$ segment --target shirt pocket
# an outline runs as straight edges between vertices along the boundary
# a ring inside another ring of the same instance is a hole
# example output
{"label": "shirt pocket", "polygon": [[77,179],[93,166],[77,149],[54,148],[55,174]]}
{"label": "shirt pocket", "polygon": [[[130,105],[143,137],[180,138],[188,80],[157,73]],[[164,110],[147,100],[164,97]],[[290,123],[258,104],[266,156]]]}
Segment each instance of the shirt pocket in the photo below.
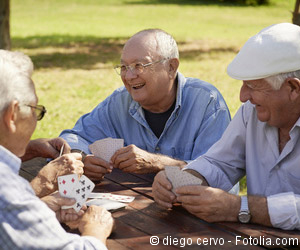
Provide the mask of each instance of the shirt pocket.
{"label": "shirt pocket", "polygon": [[194,143],[188,143],[184,145],[182,145],[179,147],[174,148],[174,153],[173,157],[174,157],[181,160],[191,160],[192,151],[194,146]]}

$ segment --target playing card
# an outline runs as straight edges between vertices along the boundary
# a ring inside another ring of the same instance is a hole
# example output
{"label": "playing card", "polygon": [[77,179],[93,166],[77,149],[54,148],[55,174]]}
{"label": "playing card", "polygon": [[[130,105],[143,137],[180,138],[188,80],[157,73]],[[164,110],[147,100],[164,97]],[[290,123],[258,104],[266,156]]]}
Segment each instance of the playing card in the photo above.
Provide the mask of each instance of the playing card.
{"label": "playing card", "polygon": [[82,175],[80,179],[78,181],[78,176],[75,174],[70,174],[72,175],[59,176],[58,179],[59,192],[61,196],[69,198],[73,198],[77,201],[74,205],[70,206],[62,206],[62,210],[63,209],[75,208],[74,209],[77,213],[85,203],[88,198],[89,194],[91,193],[94,188],[95,184],[87,177],[83,175]]}
{"label": "playing card", "polygon": [[77,213],[85,203],[93,189],[94,189],[95,185],[89,178],[83,175],[82,175],[77,186],[75,187],[74,192],[74,198],[76,199],[76,203],[73,206],[74,209]]}
{"label": "playing card", "polygon": [[118,209],[124,207],[126,207],[126,204],[119,202],[110,200],[100,199],[92,199],[88,201],[87,200],[86,205],[89,206],[94,205],[103,207],[109,211]]}
{"label": "playing card", "polygon": [[74,194],[74,188],[78,183],[78,178],[77,174],[72,174],[68,175],[60,176],[58,178],[58,187],[60,195],[63,197],[73,198]]}
{"label": "playing card", "polygon": [[122,139],[114,139],[109,137],[101,140],[95,141],[93,144],[89,145],[89,148],[92,153],[96,156],[101,158],[108,162],[109,162],[114,153],[119,149],[123,147],[124,147],[124,140]]}
{"label": "playing card", "polygon": [[176,195],[177,195],[175,191],[176,188],[184,186],[196,185],[200,185],[202,184],[202,180],[191,174],[185,171],[180,169],[180,167],[174,166],[166,166],[165,168],[165,172],[167,177],[171,183],[172,185],[172,192]]}
{"label": "playing card", "polygon": [[132,196],[121,195],[117,195],[109,193],[90,193],[89,198],[94,198],[98,199],[107,200],[115,201],[129,203],[131,202],[136,198]]}

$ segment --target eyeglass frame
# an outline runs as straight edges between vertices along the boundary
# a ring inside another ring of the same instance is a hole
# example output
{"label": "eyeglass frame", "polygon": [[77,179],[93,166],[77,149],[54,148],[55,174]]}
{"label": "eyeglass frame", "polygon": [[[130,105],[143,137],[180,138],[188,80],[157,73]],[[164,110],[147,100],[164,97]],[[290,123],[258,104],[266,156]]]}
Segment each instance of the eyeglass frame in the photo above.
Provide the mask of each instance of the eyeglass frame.
{"label": "eyeglass frame", "polygon": [[[145,68],[155,64],[158,63],[163,62],[161,61],[169,60],[169,58],[164,58],[157,61],[152,62],[144,64],[142,63],[133,63],[129,65],[125,65],[123,64],[114,66],[114,68],[117,74],[119,75],[123,75],[127,73],[127,72],[129,68],[132,73],[140,74],[143,73],[143,72]],[[138,70],[135,68],[137,64],[142,66],[142,72],[137,73]],[[126,70],[125,69],[122,73],[122,67],[124,66]]]}
{"label": "eyeglass frame", "polygon": [[47,111],[45,107],[46,106],[40,105],[32,105],[26,104],[23,106],[27,106],[34,109],[35,111],[37,121],[38,121],[42,120]]}

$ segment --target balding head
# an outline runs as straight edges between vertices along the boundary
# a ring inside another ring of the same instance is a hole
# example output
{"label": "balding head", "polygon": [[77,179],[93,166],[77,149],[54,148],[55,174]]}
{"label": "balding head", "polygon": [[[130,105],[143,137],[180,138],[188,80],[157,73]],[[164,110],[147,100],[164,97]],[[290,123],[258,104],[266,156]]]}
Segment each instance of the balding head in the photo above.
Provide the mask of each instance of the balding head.
{"label": "balding head", "polygon": [[150,45],[154,50],[157,54],[161,56],[161,58],[175,58],[179,59],[179,54],[177,44],[173,37],[171,35],[164,31],[159,29],[147,29],[139,32],[132,36],[126,43],[124,47],[124,49],[130,44],[133,42],[139,41],[139,44]]}

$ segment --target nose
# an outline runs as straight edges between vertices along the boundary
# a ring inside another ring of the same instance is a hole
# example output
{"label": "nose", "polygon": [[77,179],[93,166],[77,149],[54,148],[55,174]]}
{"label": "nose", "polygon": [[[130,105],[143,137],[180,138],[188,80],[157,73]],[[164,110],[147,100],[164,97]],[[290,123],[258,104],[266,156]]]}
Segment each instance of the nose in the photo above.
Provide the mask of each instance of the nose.
{"label": "nose", "polygon": [[137,74],[136,74],[134,69],[130,69],[132,68],[130,66],[125,73],[124,77],[126,79],[124,80],[129,80],[133,79],[137,77]]}
{"label": "nose", "polygon": [[244,81],[240,91],[240,100],[241,102],[245,102],[251,99],[251,87],[250,89]]}

